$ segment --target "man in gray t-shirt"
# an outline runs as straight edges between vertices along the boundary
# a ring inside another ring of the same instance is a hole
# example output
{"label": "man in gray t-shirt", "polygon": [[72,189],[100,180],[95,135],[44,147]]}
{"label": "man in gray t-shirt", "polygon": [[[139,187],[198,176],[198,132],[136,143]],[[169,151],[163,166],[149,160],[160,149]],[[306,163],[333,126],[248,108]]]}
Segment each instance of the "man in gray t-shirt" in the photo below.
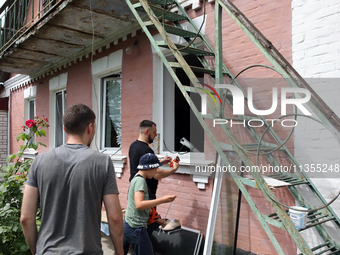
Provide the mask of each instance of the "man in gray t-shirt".
{"label": "man in gray t-shirt", "polygon": [[[123,254],[122,244],[123,234],[123,222],[114,169],[110,157],[89,148],[95,134],[95,116],[92,110],[83,104],[77,104],[70,107],[65,113],[63,119],[65,129],[68,134],[68,143],[59,147],[38,155],[32,164],[25,187],[21,216],[21,222],[26,239],[33,254],[85,254],[102,255],[100,227],[102,202],[104,202],[108,216],[111,237],[117,254]],[[38,235],[35,219],[39,201],[41,210],[41,224]]]}

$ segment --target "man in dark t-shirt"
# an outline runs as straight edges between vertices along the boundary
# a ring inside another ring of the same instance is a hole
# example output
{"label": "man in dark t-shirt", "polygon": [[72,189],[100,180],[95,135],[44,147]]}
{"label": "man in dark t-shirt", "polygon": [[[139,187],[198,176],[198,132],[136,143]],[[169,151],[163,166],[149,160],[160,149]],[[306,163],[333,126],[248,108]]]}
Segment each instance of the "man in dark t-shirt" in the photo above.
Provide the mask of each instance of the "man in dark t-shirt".
{"label": "man in dark t-shirt", "polygon": [[[155,123],[149,120],[144,120],[139,124],[140,134],[138,140],[134,141],[131,145],[129,149],[130,174],[129,182],[134,176],[138,172],[137,165],[138,167],[140,157],[148,153],[155,153],[149,146],[154,140],[157,135],[157,131]],[[146,179],[148,186],[150,199],[156,199],[156,193],[158,185],[158,180],[166,177],[176,172],[178,168],[178,163],[174,163],[174,165],[171,170],[166,170],[158,168],[155,177],[151,179]],[[160,161],[163,164],[167,164],[173,159],[168,156]]]}

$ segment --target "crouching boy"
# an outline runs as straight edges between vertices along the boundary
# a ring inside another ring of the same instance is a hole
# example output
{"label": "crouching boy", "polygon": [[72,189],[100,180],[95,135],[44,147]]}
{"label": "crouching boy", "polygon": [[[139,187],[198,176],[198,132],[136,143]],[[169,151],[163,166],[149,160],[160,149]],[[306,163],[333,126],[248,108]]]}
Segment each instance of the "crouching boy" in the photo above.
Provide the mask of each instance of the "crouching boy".
{"label": "crouching boy", "polygon": [[149,200],[149,194],[147,184],[145,180],[146,178],[151,179],[156,173],[157,168],[162,165],[155,154],[149,153],[142,156],[140,159],[138,167],[139,171],[138,172],[131,181],[128,193],[128,203],[124,221],[124,236],[130,244],[135,255],[150,255],[154,254],[150,239],[146,229],[148,223],[150,210],[151,208],[163,203],[171,202],[177,197],[174,195],[169,195],[153,200]]}

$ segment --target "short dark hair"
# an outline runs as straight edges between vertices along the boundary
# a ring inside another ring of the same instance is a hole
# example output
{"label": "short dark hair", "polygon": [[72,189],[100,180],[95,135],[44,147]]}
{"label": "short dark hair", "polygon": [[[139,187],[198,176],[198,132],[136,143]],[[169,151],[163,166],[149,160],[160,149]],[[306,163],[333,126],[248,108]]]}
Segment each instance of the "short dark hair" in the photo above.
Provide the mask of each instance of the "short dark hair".
{"label": "short dark hair", "polygon": [[154,124],[156,127],[156,124],[152,121],[148,120],[144,120],[140,123],[139,127],[140,129],[149,128],[151,128]]}
{"label": "short dark hair", "polygon": [[77,103],[78,104],[74,104],[67,109],[64,114],[63,118],[63,122],[65,129],[68,134],[77,135],[83,135],[87,127],[90,123],[94,123],[96,118],[95,113],[87,106],[83,104]]}

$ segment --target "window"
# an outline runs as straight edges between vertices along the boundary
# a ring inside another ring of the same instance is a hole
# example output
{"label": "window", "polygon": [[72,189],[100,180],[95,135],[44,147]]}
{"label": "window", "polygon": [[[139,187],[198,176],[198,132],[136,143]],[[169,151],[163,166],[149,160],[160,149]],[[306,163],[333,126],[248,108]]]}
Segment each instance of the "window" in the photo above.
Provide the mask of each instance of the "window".
{"label": "window", "polygon": [[[28,101],[28,119],[32,119],[33,120],[35,118],[36,114],[36,101],[35,99],[31,99],[29,100]],[[35,142],[35,136],[33,136],[29,142],[30,144]],[[31,129],[30,128],[31,136],[33,133]]]}
{"label": "window", "polygon": [[[164,65],[163,88],[163,98],[164,102],[163,113],[163,151],[172,151],[177,152],[190,151],[187,147],[182,145],[180,141],[184,136],[197,150],[195,151],[204,152],[204,132],[202,127],[198,121],[190,106],[177,86]],[[176,69],[176,74],[183,85],[189,86],[190,80],[182,69]],[[189,93],[192,100],[199,110],[201,106],[201,99],[198,93]],[[188,56],[184,56],[188,64],[194,66],[201,66],[201,64],[196,57]],[[200,73],[196,73],[196,77],[203,80],[204,76]]]}
{"label": "window", "polygon": [[60,146],[66,142],[65,131],[64,133],[62,119],[66,106],[66,90],[62,90],[55,93],[55,147],[56,147]]}
{"label": "window", "polygon": [[121,77],[110,77],[103,79],[102,90],[102,107],[101,111],[102,115],[101,124],[102,129],[101,132],[101,149],[109,149],[114,148],[118,149],[122,145],[121,126]]}
{"label": "window", "polygon": [[[32,86],[24,90],[25,108],[24,112],[25,120],[25,121],[30,119],[34,120],[34,119],[36,115],[36,86]],[[29,142],[30,144],[35,142],[35,136],[32,136],[32,138]],[[30,133],[30,135],[33,135],[33,133]],[[31,129],[30,132],[32,132]]]}
{"label": "window", "polygon": [[65,111],[66,101],[67,82],[68,78],[68,73],[64,73],[50,79],[49,82],[49,117],[48,115],[50,121],[49,126],[50,124],[49,131],[49,147],[51,148],[60,146],[66,142],[66,135],[63,129],[62,120],[63,115]]}

